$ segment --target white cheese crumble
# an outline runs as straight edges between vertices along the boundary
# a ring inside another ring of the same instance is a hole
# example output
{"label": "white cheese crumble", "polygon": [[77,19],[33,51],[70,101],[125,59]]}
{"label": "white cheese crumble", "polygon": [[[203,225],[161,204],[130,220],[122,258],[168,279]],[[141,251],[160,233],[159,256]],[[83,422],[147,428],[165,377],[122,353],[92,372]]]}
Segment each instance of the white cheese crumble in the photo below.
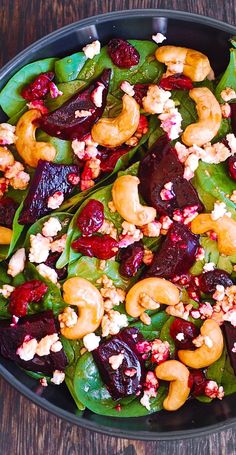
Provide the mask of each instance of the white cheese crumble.
{"label": "white cheese crumble", "polygon": [[[40,356],[45,356],[50,354],[51,349],[53,345],[59,341],[59,338],[57,333],[55,333],[51,335],[47,335],[40,340],[37,345],[36,350],[36,354]],[[62,344],[60,344],[60,351],[62,348]]]}
{"label": "white cheese crumble", "polygon": [[229,87],[226,87],[221,93],[221,97],[225,102],[230,101],[235,98],[236,98],[236,92],[234,91],[235,90]]}
{"label": "white cheese crumble", "polygon": [[165,37],[162,33],[158,32],[156,35],[152,35],[152,39],[155,43],[159,44],[163,42],[165,39],[166,41],[166,35]]}
{"label": "white cheese crumble", "polygon": [[40,263],[36,268],[40,275],[47,279],[53,283],[56,284],[58,280],[58,276],[56,271],[52,268],[43,263]]}
{"label": "white cheese crumble", "polygon": [[53,378],[52,376],[51,382],[55,384],[55,385],[59,385],[64,381],[65,377],[65,373],[59,370],[55,370],[53,373]]}
{"label": "white cheese crumble", "polygon": [[0,290],[0,295],[2,295],[5,299],[9,298],[9,297],[14,290],[16,288],[10,285],[4,284]]}
{"label": "white cheese crumble", "polygon": [[140,400],[141,405],[145,407],[146,409],[150,411],[151,407],[150,409],[150,395],[148,393],[144,393],[143,397]]}
{"label": "white cheese crumble", "polygon": [[88,44],[84,47],[82,49],[85,55],[88,59],[93,59],[94,56],[99,54],[101,49],[101,43],[97,40],[96,40],[89,44]]}
{"label": "white cheese crumble", "polygon": [[134,86],[132,85],[127,81],[123,81],[120,86],[120,89],[125,93],[132,97],[135,95]]}
{"label": "white cheese crumble", "polygon": [[75,326],[78,320],[78,318],[77,314],[72,308],[68,306],[64,310],[58,317],[58,319],[60,323],[60,328],[68,327],[72,327]]}
{"label": "white cheese crumble", "polygon": [[141,229],[144,236],[151,237],[159,237],[162,226],[160,222],[156,221],[154,221],[152,222],[147,224],[143,226],[142,227]]}
{"label": "white cheese crumble", "polygon": [[88,117],[92,115],[92,110],[76,110],[74,114],[75,118],[79,118]]}
{"label": "white cheese crumble", "polygon": [[119,332],[121,328],[129,326],[128,325],[128,320],[126,315],[124,314],[119,313],[118,311],[110,310],[108,313],[103,316],[101,325],[102,329],[102,337],[105,337],[109,335],[115,335]]}
{"label": "white cheese crumble", "polygon": [[36,351],[38,343],[36,339],[34,338],[33,338],[26,341],[24,341],[22,345],[17,349],[16,353],[22,360],[27,361],[32,360],[36,353]]}
{"label": "white cheese crumble", "polygon": [[215,269],[215,263],[213,262],[208,262],[210,263],[206,263],[203,267],[203,271],[205,272],[212,271]]}
{"label": "white cheese crumble", "polygon": [[90,352],[98,348],[99,344],[101,340],[101,337],[96,335],[95,333],[89,333],[83,337],[83,343],[86,349]]}
{"label": "white cheese crumble", "polygon": [[124,355],[123,353],[119,353],[119,354],[109,357],[109,361],[108,359],[110,365],[113,370],[117,370],[122,364],[124,359]]}
{"label": "white cheese crumble", "polygon": [[159,120],[161,120],[161,127],[167,134],[170,140],[172,140],[177,139],[182,131],[181,126],[182,121],[182,117],[180,113],[176,107],[175,106],[173,101],[169,100],[164,107],[164,108],[163,112],[159,115],[158,116]]}
{"label": "white cheese crumble", "polygon": [[61,232],[62,226],[58,218],[54,217],[50,217],[43,225],[42,232],[43,236],[48,237],[52,237],[56,236],[60,230]]}
{"label": "white cheese crumble", "polygon": [[98,107],[102,107],[103,92],[105,88],[104,84],[98,82],[98,86],[95,88],[91,94],[91,99],[95,106]]}
{"label": "white cheese crumble", "polygon": [[176,335],[176,339],[179,341],[183,341],[185,339],[184,334],[185,333],[181,332]]}
{"label": "white cheese crumble", "polygon": [[53,209],[53,210],[59,208],[63,202],[64,200],[64,196],[62,192],[60,191],[58,191],[53,194],[53,195],[48,198],[47,207]]}
{"label": "white cheese crumble", "polygon": [[16,127],[7,123],[1,123],[0,126],[0,141],[1,145],[10,145],[15,143],[17,139],[17,137],[15,134]]}
{"label": "white cheese crumble", "polygon": [[145,112],[152,114],[161,114],[164,110],[165,105],[171,96],[171,92],[165,90],[161,88],[157,85],[150,85],[148,88],[147,94],[142,100],[143,107]]}
{"label": "white cheese crumble", "polygon": [[50,249],[50,240],[39,233],[35,235],[30,235],[30,246],[29,261],[31,262],[40,263],[45,262],[48,257]]}
{"label": "white cheese crumble", "polygon": [[7,273],[13,277],[14,277],[20,273],[23,272],[25,266],[26,258],[25,248],[21,248],[15,252],[11,258],[9,262],[8,267]]}
{"label": "white cheese crumble", "polygon": [[220,218],[221,218],[226,215],[227,216],[231,217],[231,213],[226,211],[226,205],[224,202],[216,201],[214,204],[214,208],[212,212],[211,211],[211,216],[212,220],[217,220]]}

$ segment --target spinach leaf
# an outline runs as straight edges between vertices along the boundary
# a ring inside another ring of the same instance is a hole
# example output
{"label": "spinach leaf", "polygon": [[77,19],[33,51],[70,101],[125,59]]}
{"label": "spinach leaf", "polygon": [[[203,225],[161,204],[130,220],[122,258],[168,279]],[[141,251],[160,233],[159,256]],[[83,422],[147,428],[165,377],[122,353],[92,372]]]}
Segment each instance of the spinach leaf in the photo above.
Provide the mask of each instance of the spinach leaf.
{"label": "spinach leaf", "polygon": [[85,81],[78,80],[74,80],[74,81],[63,83],[59,83],[57,86],[59,90],[63,93],[62,95],[57,97],[58,98],[52,98],[48,96],[45,103],[49,111],[53,111],[60,107],[63,104],[77,92],[83,89],[87,85]]}
{"label": "spinach leaf", "polygon": [[230,274],[232,274],[234,265],[236,262],[236,255],[230,256],[226,256],[220,255],[218,249],[217,242],[211,239],[207,236],[200,236],[200,245],[204,248],[205,254],[204,259],[200,261],[196,261],[190,270],[190,273],[196,276],[201,274],[203,270],[205,263],[209,262],[213,262],[217,268],[224,270]]}
{"label": "spinach leaf", "polygon": [[56,61],[55,66],[55,71],[56,81],[59,82],[65,82],[72,81],[76,79],[77,79],[78,75],[85,63],[87,59],[84,53],[85,52],[78,52],[68,56]]}
{"label": "spinach leaf", "polygon": [[54,163],[63,164],[72,164],[73,162],[73,152],[70,141],[62,140],[58,138],[50,136],[45,132],[41,130],[38,130],[37,135],[37,140],[40,141],[44,142],[48,142],[54,146],[56,150],[56,156],[54,160],[53,161]]}
{"label": "spinach leaf", "polygon": [[64,212],[56,212],[58,213],[49,214],[38,220],[28,229],[25,240],[24,245],[27,251],[28,250],[30,246],[30,235],[35,235],[38,233],[42,233],[42,229],[45,222],[50,218],[57,218],[60,222],[62,226],[62,230],[57,234],[61,236],[61,235],[67,232],[68,225],[71,219],[72,215],[68,213]]}
{"label": "spinach leaf", "polygon": [[132,323],[131,322],[130,326],[138,328],[146,340],[152,340],[158,337],[159,337],[160,334],[165,324],[168,320],[170,317],[165,311],[161,311],[149,316],[151,317],[151,322],[151,323],[152,324],[148,325],[143,324],[140,320]]}
{"label": "spinach leaf", "polygon": [[68,388],[79,410],[84,410],[85,408],[83,404],[78,400],[77,396],[74,391],[73,381],[75,373],[75,369],[77,361],[81,354],[80,353],[81,349],[83,346],[83,344],[81,340],[69,340],[62,336],[61,335],[60,339],[62,343],[63,347],[64,350],[69,363],[65,370],[65,381]]}
{"label": "spinach leaf", "polygon": [[224,101],[221,97],[221,93],[226,87],[230,87],[236,91],[236,49],[231,48],[233,49],[230,49],[230,60],[228,65],[217,86],[215,91],[215,95],[219,102],[224,102]]}
{"label": "spinach leaf", "polygon": [[[224,371],[226,359],[226,350],[224,349],[222,354],[220,358],[215,362],[207,368],[206,375],[207,379],[215,381],[218,385],[221,385],[223,380]],[[212,398],[202,395],[204,396],[200,396],[196,397],[198,401],[208,403],[212,402]],[[236,387],[235,390],[236,392]]]}
{"label": "spinach leaf", "polygon": [[170,347],[170,356],[173,357],[175,353],[175,344],[173,339],[170,334],[170,327],[173,322],[175,318],[172,316],[170,316],[163,326],[160,332],[160,334],[159,336],[162,341],[166,341],[169,343]]}
{"label": "spinach leaf", "polygon": [[20,237],[23,232],[24,228],[24,226],[19,224],[18,222],[19,216],[23,206],[23,201],[20,206],[18,208],[15,214],[13,221],[12,229],[13,233],[10,245],[0,245],[0,261],[10,256],[11,254],[14,250]]}
{"label": "spinach leaf", "polygon": [[35,77],[39,75],[40,73],[54,70],[54,65],[57,59],[55,58],[46,58],[48,59],[39,60],[24,66],[10,79],[2,90],[0,94],[0,105],[4,112],[10,117],[15,115],[25,106],[27,102],[20,94],[23,88],[28,84],[33,81]]}
{"label": "spinach leaf", "polygon": [[230,361],[229,357],[227,354],[224,367],[223,376],[222,374],[222,379],[221,383],[224,389],[225,395],[226,396],[236,392],[236,378],[232,367]]}

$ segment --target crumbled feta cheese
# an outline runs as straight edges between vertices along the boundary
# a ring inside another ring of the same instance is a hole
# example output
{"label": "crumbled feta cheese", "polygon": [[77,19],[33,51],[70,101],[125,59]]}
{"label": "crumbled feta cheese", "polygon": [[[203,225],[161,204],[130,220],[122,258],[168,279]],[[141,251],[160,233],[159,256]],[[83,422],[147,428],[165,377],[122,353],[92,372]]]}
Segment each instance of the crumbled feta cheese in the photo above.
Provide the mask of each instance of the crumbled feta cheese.
{"label": "crumbled feta cheese", "polygon": [[181,333],[177,333],[176,338],[178,341],[183,341],[185,339],[184,334],[185,333],[179,332]]}
{"label": "crumbled feta cheese", "polygon": [[220,104],[222,116],[224,118],[229,118],[231,114],[231,109],[230,104],[226,103],[221,105]]}
{"label": "crumbled feta cheese", "polygon": [[217,220],[222,217],[226,215],[227,216],[231,217],[231,213],[226,211],[226,205],[224,202],[216,201],[214,204],[214,208],[212,212],[211,213],[211,217],[213,220]]}
{"label": "crumbled feta cheese", "polygon": [[59,340],[54,343],[52,345],[50,349],[53,352],[57,352],[61,351],[63,347],[61,342]]}
{"label": "crumbled feta cheese", "polygon": [[233,347],[231,351],[234,353],[236,353],[236,343],[235,341]]}
{"label": "crumbled feta cheese", "polygon": [[52,268],[43,263],[40,263],[36,268],[40,275],[47,279],[53,283],[56,284],[58,280],[58,276],[56,271]]}
{"label": "crumbled feta cheese", "polygon": [[155,43],[159,44],[163,42],[165,39],[166,41],[166,37],[161,33],[159,31],[156,35],[152,35],[152,39]]}
{"label": "crumbled feta cheese", "polygon": [[62,192],[60,191],[58,191],[53,194],[53,195],[48,198],[47,207],[54,210],[60,207],[64,200],[64,196]]}
{"label": "crumbled feta cheese", "polygon": [[135,95],[134,86],[132,85],[127,81],[123,81],[120,86],[120,89],[125,93],[132,97]]}
{"label": "crumbled feta cheese", "polygon": [[96,54],[97,56],[100,52],[101,48],[101,43],[97,40],[96,40],[89,44],[88,44],[84,47],[82,49],[85,55],[88,59],[93,59]]}
{"label": "crumbled feta cheese", "polygon": [[123,353],[119,353],[119,354],[109,357],[109,361],[108,359],[110,365],[113,370],[117,370],[122,364],[124,359],[124,355]]}
{"label": "crumbled feta cheese", "polygon": [[54,99],[58,97],[58,96],[62,96],[63,94],[63,92],[59,90],[55,83],[51,81],[49,83],[49,89],[51,98]]}
{"label": "crumbled feta cheese", "polygon": [[63,371],[55,370],[53,373],[53,378],[52,376],[51,382],[55,384],[55,385],[59,385],[64,381],[65,377],[65,373]]}
{"label": "crumbled feta cheese", "polygon": [[91,94],[91,99],[95,106],[98,107],[102,107],[103,96],[103,92],[105,88],[104,84],[100,83],[102,82],[97,82],[98,86],[95,88]]}
{"label": "crumbled feta cheese", "polygon": [[230,148],[231,152],[232,155],[236,154],[236,138],[234,134],[230,133],[226,135],[226,139]]}
{"label": "crumbled feta cheese", "polygon": [[166,233],[169,229],[173,223],[173,222],[170,217],[166,216],[162,216],[160,219],[161,227],[161,233]]}
{"label": "crumbled feta cheese", "polygon": [[101,325],[102,329],[102,337],[105,337],[109,335],[115,335],[119,332],[121,328],[129,326],[128,325],[128,320],[126,315],[124,314],[119,313],[118,311],[110,310],[108,313],[103,316]]}
{"label": "crumbled feta cheese", "polygon": [[[205,144],[203,148],[204,151],[200,157],[204,162],[211,164],[218,164],[218,163],[226,161],[226,160],[231,154],[231,153],[228,147],[227,147],[222,143],[218,142],[214,144],[209,143]],[[226,137],[227,138],[228,134]]]}
{"label": "crumbled feta cheese", "polygon": [[74,114],[75,118],[80,118],[87,117],[91,116],[94,111],[91,109],[89,110],[76,110]]}
{"label": "crumbled feta cheese", "polygon": [[182,131],[181,126],[182,121],[182,117],[178,109],[173,106],[167,107],[167,102],[162,114],[158,115],[159,120],[161,120],[161,127],[167,134],[170,140],[172,140],[177,139]]}
{"label": "crumbled feta cheese", "polygon": [[78,320],[78,318],[77,314],[72,308],[68,306],[64,310],[60,315],[59,313],[58,319],[60,324],[60,328],[68,327],[72,327],[76,325]]}
{"label": "crumbled feta cheese", "polygon": [[11,258],[9,262],[8,267],[7,273],[13,277],[14,277],[20,273],[23,272],[25,266],[26,258],[25,249],[23,248],[21,248],[15,252]]}
{"label": "crumbled feta cheese", "polygon": [[130,245],[142,239],[143,238],[143,234],[140,229],[136,228],[134,224],[124,221],[122,225],[123,230],[120,236],[119,245],[120,248],[125,248]]}
{"label": "crumbled feta cheese", "polygon": [[8,145],[15,144],[17,137],[15,134],[16,127],[7,123],[1,123],[0,126],[0,145]]}
{"label": "crumbled feta cheese", "polygon": [[45,262],[48,257],[50,249],[50,243],[49,239],[43,236],[39,233],[35,235],[30,235],[30,246],[29,261],[31,262],[40,263]]}
{"label": "crumbled feta cheese", "polygon": [[61,232],[62,226],[58,218],[54,217],[50,217],[43,225],[42,232],[43,236],[48,237],[53,237],[57,235],[60,230]]}
{"label": "crumbled feta cheese", "polygon": [[124,302],[125,298],[125,291],[119,288],[116,288],[113,283],[111,279],[110,279],[105,275],[102,276],[102,277],[97,280],[97,283],[102,285],[100,292],[103,298],[104,302],[104,307],[105,311],[110,311],[115,306],[119,306],[120,303]]}
{"label": "crumbled feta cheese", "polygon": [[117,235],[118,237],[117,230],[114,224],[110,221],[106,219],[104,219],[104,221],[101,227],[98,231],[99,232],[102,234],[106,234],[111,236],[113,239],[117,240]]}
{"label": "crumbled feta cheese", "polygon": [[[169,99],[171,96],[171,92],[158,87],[158,85],[150,85],[148,88],[147,94],[142,100],[143,107],[145,112],[152,114],[161,114],[163,111],[166,103]],[[173,104],[174,106],[174,101]]]}
{"label": "crumbled feta cheese", "polygon": [[141,405],[145,407],[146,409],[150,411],[151,410],[150,403],[150,397],[148,393],[144,393],[142,398],[140,400]]}
{"label": "crumbled feta cheese", "polygon": [[233,327],[236,327],[236,309],[233,309],[229,311],[223,315],[223,320],[226,321],[230,322]]}
{"label": "crumbled feta cheese", "polygon": [[160,192],[160,196],[163,201],[165,201],[173,199],[175,197],[175,193],[173,191],[173,183],[171,182],[167,182],[164,186],[162,190]]}
{"label": "crumbled feta cheese", "polygon": [[85,154],[85,141],[79,141],[76,139],[72,141],[72,148],[75,155],[78,156],[79,159],[83,159]]}
{"label": "crumbled feta cheese", "polygon": [[221,98],[226,102],[230,101],[235,98],[236,98],[236,93],[232,88],[228,87],[226,87],[221,93]]}
{"label": "crumbled feta cheese", "polygon": [[57,252],[62,253],[64,251],[66,244],[67,234],[63,234],[59,239],[55,240],[54,241],[50,243],[50,248],[52,252]]}
{"label": "crumbled feta cheese", "polygon": [[83,343],[86,349],[90,352],[94,350],[98,347],[101,340],[101,337],[96,335],[95,333],[89,333],[83,337]]}
{"label": "crumbled feta cheese", "polygon": [[222,301],[224,299],[225,295],[225,290],[224,286],[220,285],[216,285],[216,290],[213,295],[212,298],[218,301]]}
{"label": "crumbled feta cheese", "polygon": [[14,287],[10,285],[4,284],[0,290],[0,295],[1,295],[6,299],[8,299],[12,292],[14,291],[15,287]]}
{"label": "crumbled feta cheese", "polygon": [[165,361],[169,358],[170,354],[170,346],[168,342],[167,341],[163,341],[159,339],[155,339],[155,340],[151,342],[151,361],[157,364],[159,364]]}
{"label": "crumbled feta cheese", "polygon": [[26,189],[29,183],[30,179],[30,175],[27,173],[23,171],[19,171],[14,177],[9,179],[9,182],[13,189],[23,190]]}
{"label": "crumbled feta cheese", "polygon": [[218,385],[215,381],[211,380],[207,381],[207,384],[205,388],[205,395],[213,399],[216,398],[220,399],[221,400],[224,396],[224,391],[223,386],[218,386]]}
{"label": "crumbled feta cheese", "polygon": [[151,222],[143,226],[142,227],[141,229],[144,236],[151,237],[159,237],[161,229],[162,226],[160,222],[156,221]]}
{"label": "crumbled feta cheese", "polygon": [[236,191],[235,189],[230,197],[230,200],[236,204]]}
{"label": "crumbled feta cheese", "polygon": [[36,349],[36,354],[41,357],[41,356],[45,356],[50,354],[51,347],[55,344],[54,343],[58,342],[59,338],[57,333],[55,333],[51,335],[47,335],[40,340],[37,344]]}
{"label": "crumbled feta cheese", "polygon": [[16,353],[22,360],[27,361],[32,360],[36,353],[36,351],[38,343],[36,339],[35,338],[29,339],[27,338],[29,337],[25,337],[25,340],[21,346],[17,349]]}
{"label": "crumbled feta cheese", "polygon": [[207,263],[203,266],[203,272],[213,271],[215,268],[215,263],[211,262]]}

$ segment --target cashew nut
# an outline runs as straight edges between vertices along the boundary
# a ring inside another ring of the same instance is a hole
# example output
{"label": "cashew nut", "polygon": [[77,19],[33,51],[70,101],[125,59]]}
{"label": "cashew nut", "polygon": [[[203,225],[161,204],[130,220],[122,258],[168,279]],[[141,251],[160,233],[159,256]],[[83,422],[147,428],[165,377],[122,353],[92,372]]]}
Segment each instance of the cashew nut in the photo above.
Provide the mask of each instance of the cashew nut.
{"label": "cashew nut", "polygon": [[196,369],[203,368],[207,367],[212,364],[219,359],[223,351],[224,343],[222,332],[217,322],[211,319],[207,319],[209,320],[205,320],[200,330],[202,337],[208,337],[210,344],[204,342],[202,346],[194,350],[178,350],[178,356],[181,362],[192,368]]}
{"label": "cashew nut", "polygon": [[170,384],[168,394],[163,403],[163,408],[169,411],[174,411],[180,408],[186,401],[190,393],[190,389],[188,385],[189,375],[189,370],[180,362],[176,360],[169,360],[162,363],[155,368],[155,373],[157,377],[162,380],[170,381]]}
{"label": "cashew nut", "polygon": [[44,142],[37,142],[35,136],[36,131],[37,127],[36,121],[41,118],[42,115],[39,110],[31,109],[23,114],[19,120],[16,127],[16,136],[17,134],[16,147],[18,152],[25,162],[27,164],[32,167],[37,167],[39,159],[41,159],[49,161],[53,161],[56,155],[56,149],[52,144]]}
{"label": "cashew nut", "polygon": [[131,138],[137,129],[139,122],[140,115],[138,102],[136,102],[134,98],[126,94],[122,98],[123,107],[121,113],[117,117],[113,118],[101,118],[93,127],[91,132],[94,143],[95,142],[102,146],[111,147],[116,147],[124,143]]}
{"label": "cashew nut", "polygon": [[70,339],[80,339],[89,333],[94,332],[99,326],[103,317],[104,309],[102,296],[96,287],[87,280],[79,277],[74,277],[69,279],[64,283],[63,288],[64,295],[63,296],[64,300],[67,304],[77,306],[79,311],[79,315],[76,324],[71,327],[65,327],[61,328],[61,332],[64,337]]}
{"label": "cashew nut", "polygon": [[155,219],[156,215],[156,210],[152,207],[144,206],[140,204],[138,190],[138,186],[140,181],[137,177],[130,175],[124,175],[117,178],[114,183],[112,189],[112,195],[114,206],[117,211],[127,222],[140,226],[150,223]]}
{"label": "cashew nut", "polygon": [[15,160],[13,154],[5,147],[0,147],[0,171],[1,171],[5,172],[7,169],[7,167],[13,165]]}
{"label": "cashew nut", "polygon": [[210,214],[200,214],[192,221],[191,225],[191,229],[194,234],[202,234],[212,229],[217,235],[218,248],[219,252],[228,256],[236,254],[236,221],[232,219],[227,216],[224,216],[216,220],[212,219]]}
{"label": "cashew nut", "polygon": [[[148,309],[154,309],[159,308],[160,304],[170,305],[174,305],[178,304],[180,296],[178,288],[172,283],[162,278],[146,278],[136,283],[128,292],[126,296],[126,300],[125,304],[127,313],[134,318],[139,317],[142,313]],[[145,304],[144,306],[141,304],[140,297],[143,294],[147,295],[150,299],[150,306]],[[156,306],[155,308],[154,302],[156,302]]]}
{"label": "cashew nut", "polygon": [[167,66],[167,71],[170,73],[182,73],[186,76],[188,76],[191,80],[196,82],[204,80],[212,70],[210,64],[208,57],[199,51],[183,47],[171,46],[166,45],[158,48],[155,53],[156,59]]}
{"label": "cashew nut", "polygon": [[3,245],[9,245],[11,242],[12,237],[13,233],[14,232],[10,229],[5,227],[0,226],[0,244]]}
{"label": "cashew nut", "polygon": [[204,87],[195,88],[189,91],[189,96],[196,102],[196,108],[198,115],[198,122],[191,124],[187,126],[182,136],[182,141],[188,146],[196,145],[201,146],[212,140],[217,133],[220,127],[221,123],[222,116],[220,106],[218,102],[213,94],[208,88]]}

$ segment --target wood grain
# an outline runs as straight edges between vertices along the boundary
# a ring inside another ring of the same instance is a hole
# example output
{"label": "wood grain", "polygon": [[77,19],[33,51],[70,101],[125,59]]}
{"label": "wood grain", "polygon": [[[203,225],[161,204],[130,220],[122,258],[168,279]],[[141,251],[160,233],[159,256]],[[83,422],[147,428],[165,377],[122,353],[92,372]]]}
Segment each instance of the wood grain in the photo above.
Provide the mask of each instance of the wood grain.
{"label": "wood grain", "polygon": [[[31,403],[11,387],[2,379],[0,379],[0,426],[1,430],[0,447],[0,455],[136,455],[154,454],[171,455],[236,455],[236,426],[229,430],[213,434],[206,437],[173,442],[166,441],[160,442],[144,442],[113,438],[85,430],[72,425],[50,414]],[[0,67],[25,47],[46,34],[72,22],[93,15],[111,11],[136,8],[155,8],[178,9],[207,15],[236,25],[236,0],[216,0],[212,1],[201,0],[76,0],[0,0]]]}

